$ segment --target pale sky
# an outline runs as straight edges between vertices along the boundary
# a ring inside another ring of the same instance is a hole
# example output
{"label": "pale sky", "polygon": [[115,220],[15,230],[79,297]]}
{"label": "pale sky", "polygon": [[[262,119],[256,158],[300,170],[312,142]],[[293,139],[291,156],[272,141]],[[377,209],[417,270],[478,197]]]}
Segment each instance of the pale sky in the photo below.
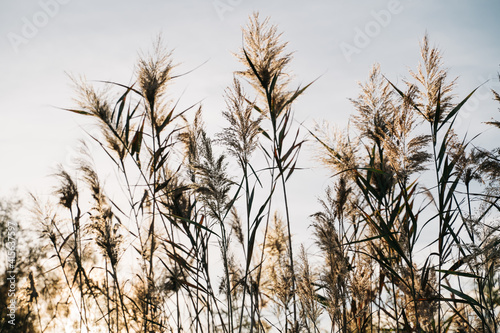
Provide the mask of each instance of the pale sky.
{"label": "pale sky", "polygon": [[[358,95],[357,81],[364,81],[373,63],[380,62],[382,72],[397,85],[410,69],[415,69],[419,59],[419,42],[426,32],[442,51],[451,76],[460,76],[458,93],[462,96],[489,79],[462,117],[460,127],[471,132],[482,130],[481,123],[499,115],[487,89],[499,89],[497,74],[500,70],[500,0],[470,0],[423,1],[411,0],[308,1],[282,0],[146,0],[142,1],[48,0],[0,0],[0,194],[6,194],[12,187],[43,193],[51,192],[47,187],[54,182],[48,176],[57,164],[65,163],[78,139],[85,138],[82,126],[89,121],[56,107],[74,107],[71,99],[73,95],[67,73],[86,76],[90,80],[108,80],[130,83],[139,51],[148,49],[157,35],[161,33],[168,48],[173,49],[179,73],[202,66],[176,83],[172,95],[177,98],[184,90],[182,100],[185,106],[202,100],[207,125],[215,131],[227,125],[220,122],[220,111],[224,108],[223,91],[231,82],[234,71],[242,68],[231,53],[241,48],[241,28],[251,13],[258,10],[262,17],[271,16],[271,22],[277,24],[294,55],[291,65],[298,85],[318,79],[295,106],[296,120],[312,128],[313,121],[325,120],[344,126],[349,115],[353,110],[348,99]],[[318,210],[317,199],[331,181],[319,166],[306,158],[301,165],[307,168],[292,185],[291,192],[303,193],[303,187],[311,187],[309,196],[291,198],[302,221],[299,231],[310,223],[306,217]]]}

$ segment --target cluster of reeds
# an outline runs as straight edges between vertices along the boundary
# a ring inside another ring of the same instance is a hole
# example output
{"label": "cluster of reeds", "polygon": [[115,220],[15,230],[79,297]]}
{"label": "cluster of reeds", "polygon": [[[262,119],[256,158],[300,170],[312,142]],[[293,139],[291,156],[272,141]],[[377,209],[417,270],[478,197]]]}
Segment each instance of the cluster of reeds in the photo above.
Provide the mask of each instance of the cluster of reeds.
{"label": "cluster of reeds", "polygon": [[[426,36],[422,44],[422,63],[401,90],[384,77],[376,64],[366,83],[360,84],[360,95],[353,100],[352,128],[335,134],[325,127],[310,132],[321,148],[320,159],[334,171],[335,179],[320,202],[321,210],[310,217],[320,261],[292,240],[293,217],[289,205],[288,181],[295,173],[304,138],[293,116],[293,103],[309,86],[293,88],[289,67],[292,58],[276,27],[254,14],[243,32],[243,48],[236,54],[244,69],[234,73],[233,85],[225,90],[226,108],[222,113],[228,124],[222,132],[211,138],[204,126],[202,106],[196,104],[182,110],[180,101],[170,99],[169,88],[178,77],[172,56],[158,41],[152,54],[139,57],[134,84],[103,82],[101,90],[81,79],[74,80],[78,92],[77,107],[67,110],[95,119],[100,134],[90,136],[111,163],[119,185],[106,185],[85,143],[76,170],[59,170],[54,203],[47,208],[37,199],[37,215],[50,256],[44,270],[59,273],[59,307],[41,310],[40,331],[50,331],[60,320],[75,331],[138,332],[385,332],[497,332],[499,323],[499,226],[491,221],[499,209],[500,150],[486,150],[459,139],[452,129],[456,118],[468,97],[456,104],[453,94],[455,81],[449,81],[438,50],[430,46]],[[421,182],[420,176],[434,173],[434,183]],[[31,280],[40,285],[42,269]],[[429,232],[438,236],[433,239],[421,236]]]}
{"label": "cluster of reeds", "polygon": [[[323,212],[315,215],[315,228],[319,245],[325,258],[325,273],[321,285],[333,327],[344,332],[366,332],[386,330],[404,332],[498,332],[499,314],[498,293],[499,289],[498,262],[499,229],[493,215],[498,212],[498,190],[496,176],[498,164],[498,150],[489,151],[473,146],[465,139],[459,139],[453,130],[454,123],[461,109],[474,92],[459,102],[454,102],[453,89],[456,81],[448,81],[439,50],[431,47],[426,36],[421,45],[422,62],[406,83],[405,89],[398,88],[381,75],[379,65],[374,66],[367,82],[360,85],[361,94],[352,101],[357,112],[351,117],[355,130],[333,135],[324,130],[314,135],[323,147],[321,158],[340,178],[335,189],[328,192]],[[424,182],[420,176],[435,173],[435,182]],[[430,234],[437,237],[422,236]]]}
{"label": "cluster of reeds", "polygon": [[[223,113],[230,126],[214,139],[208,135],[203,125],[201,105],[179,110],[179,102],[167,98],[168,87],[176,78],[171,54],[163,49],[160,40],[151,55],[140,57],[137,67],[135,84],[127,85],[105,81],[102,91],[80,79],[74,79],[78,94],[77,107],[67,110],[96,119],[101,133],[91,137],[103,150],[118,173],[120,195],[108,195],[85,145],[76,170],[61,170],[56,174],[61,183],[56,190],[57,206],[45,210],[39,202],[36,212],[47,243],[52,249],[51,268],[61,273],[66,287],[62,289],[72,307],[66,315],[68,321],[73,317],[78,331],[91,331],[100,327],[112,332],[192,331],[201,332],[261,331],[278,324],[267,319],[267,302],[276,303],[272,295],[262,292],[285,278],[279,318],[285,330],[297,330],[299,313],[291,231],[291,219],[288,209],[286,183],[294,171],[301,142],[297,133],[289,140],[293,128],[292,103],[305,89],[289,90],[290,77],[285,68],[291,57],[284,51],[286,44],[281,42],[276,28],[254,15],[244,33],[245,41],[239,57],[246,69],[236,73],[233,86],[226,90],[227,109]],[[271,246],[269,240],[278,230],[271,225],[273,199],[279,192],[283,199],[284,225],[279,224],[279,237]],[[249,97],[242,87],[241,78],[246,78],[253,88],[255,96]],[[276,257],[279,269],[271,275],[267,256]],[[238,172],[228,174],[227,166],[230,156],[237,162]],[[254,166],[253,156],[256,151],[262,152],[261,165]],[[188,122],[188,111],[196,108],[194,120]],[[271,249],[285,240],[279,254]],[[222,268],[223,274],[214,273],[214,264]],[[227,148],[219,154],[221,146]]]}

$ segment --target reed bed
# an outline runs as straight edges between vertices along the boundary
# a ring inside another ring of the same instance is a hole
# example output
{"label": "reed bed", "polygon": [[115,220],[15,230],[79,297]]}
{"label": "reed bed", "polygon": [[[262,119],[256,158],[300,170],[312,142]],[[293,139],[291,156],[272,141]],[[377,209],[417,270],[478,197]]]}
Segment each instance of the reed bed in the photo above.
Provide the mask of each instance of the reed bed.
{"label": "reed bed", "polygon": [[[101,82],[94,85],[75,77],[76,106],[65,110],[93,119],[99,131],[82,144],[75,170],[57,170],[54,194],[46,201],[33,196],[33,211],[41,238],[37,256],[24,265],[26,285],[18,316],[27,324],[12,327],[2,321],[2,332],[19,332],[325,332],[499,332],[500,317],[500,259],[499,199],[500,147],[489,151],[456,134],[453,128],[458,115],[475,90],[462,99],[454,95],[456,80],[449,78],[439,50],[431,46],[427,35],[421,43],[421,63],[399,87],[375,64],[355,99],[349,128],[336,130],[324,123],[308,130],[294,121],[294,103],[312,83],[297,88],[291,74],[292,56],[276,26],[254,14],[243,31],[243,46],[236,54],[242,68],[234,72],[232,85],[225,92],[226,109],[221,112],[228,126],[212,138],[205,127],[200,103],[181,110],[179,101],[171,98],[169,88],[179,76],[172,54],[158,40],[151,53],[142,55],[137,63],[134,83]],[[300,153],[307,137],[317,148],[317,159],[332,171],[332,180],[310,221],[315,246],[307,251],[293,240],[294,217],[289,206],[290,193],[288,183],[299,171]],[[117,176],[120,185],[109,188],[90,152],[89,144],[100,147]],[[2,207],[2,232],[13,209]],[[487,124],[500,127],[494,119]],[[498,92],[491,95],[500,102]]]}

